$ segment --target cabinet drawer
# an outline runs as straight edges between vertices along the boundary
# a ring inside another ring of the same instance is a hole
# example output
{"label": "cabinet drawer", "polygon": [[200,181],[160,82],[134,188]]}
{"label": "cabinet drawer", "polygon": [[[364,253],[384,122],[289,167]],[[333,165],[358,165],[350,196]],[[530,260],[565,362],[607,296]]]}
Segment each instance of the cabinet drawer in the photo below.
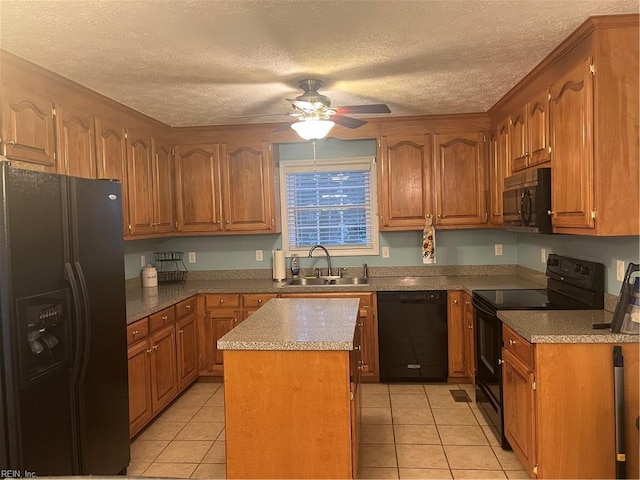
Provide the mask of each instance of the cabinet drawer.
{"label": "cabinet drawer", "polygon": [[240,295],[236,294],[207,294],[205,296],[206,308],[225,307],[240,307]]}
{"label": "cabinet drawer", "polygon": [[272,299],[277,297],[277,294],[243,294],[244,307],[251,308],[258,308],[262,306],[267,302]]}
{"label": "cabinet drawer", "polygon": [[175,310],[173,306],[162,310],[154,314],[149,316],[149,331],[153,332],[161,328],[166,325],[173,323],[175,319]]}
{"label": "cabinet drawer", "polygon": [[507,326],[503,324],[503,348],[510,352],[523,362],[524,364],[533,369],[533,345],[524,339]]}
{"label": "cabinet drawer", "polygon": [[176,318],[181,318],[187,315],[196,311],[196,297],[192,295],[192,297],[180,302],[175,305],[175,312]]}
{"label": "cabinet drawer", "polygon": [[149,327],[148,318],[143,319],[135,322],[127,326],[127,345],[130,345],[146,337],[149,331]]}

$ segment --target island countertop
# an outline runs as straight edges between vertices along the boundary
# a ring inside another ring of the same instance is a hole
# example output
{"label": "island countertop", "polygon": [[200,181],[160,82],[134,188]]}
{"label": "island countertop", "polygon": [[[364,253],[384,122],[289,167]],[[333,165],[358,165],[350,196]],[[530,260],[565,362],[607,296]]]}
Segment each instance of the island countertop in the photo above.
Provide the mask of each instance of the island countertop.
{"label": "island countertop", "polygon": [[352,350],[354,333],[358,315],[359,299],[335,299],[330,298],[310,299],[275,298],[271,300],[232,330],[217,341],[217,349],[225,350]]}

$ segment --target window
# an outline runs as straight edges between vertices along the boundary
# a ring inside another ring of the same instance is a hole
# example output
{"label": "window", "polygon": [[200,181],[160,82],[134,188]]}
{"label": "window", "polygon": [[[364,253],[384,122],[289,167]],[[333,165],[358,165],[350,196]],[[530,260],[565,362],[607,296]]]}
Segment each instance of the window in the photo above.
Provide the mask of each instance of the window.
{"label": "window", "polygon": [[378,230],[376,208],[376,188],[375,163],[373,158],[351,158],[347,159],[281,161],[280,168],[282,214],[283,248],[287,256],[293,253],[306,254],[311,247],[319,243],[331,250],[331,255],[343,256],[350,255],[378,255]]}

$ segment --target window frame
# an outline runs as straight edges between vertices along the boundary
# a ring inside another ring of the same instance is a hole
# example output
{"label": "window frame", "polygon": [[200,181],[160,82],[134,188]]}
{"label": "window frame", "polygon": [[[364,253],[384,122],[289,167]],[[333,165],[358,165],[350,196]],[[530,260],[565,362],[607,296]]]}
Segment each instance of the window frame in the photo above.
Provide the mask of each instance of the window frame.
{"label": "window frame", "polygon": [[309,173],[327,171],[347,171],[351,168],[357,170],[370,170],[370,202],[371,232],[371,247],[360,247],[348,246],[344,247],[323,245],[329,250],[331,256],[366,256],[379,255],[379,230],[377,208],[377,180],[376,157],[362,157],[296,160],[280,160],[279,170],[281,231],[282,237],[282,248],[287,258],[294,254],[306,256],[310,247],[297,248],[289,246],[289,232],[287,198],[287,188],[286,175],[292,173]]}

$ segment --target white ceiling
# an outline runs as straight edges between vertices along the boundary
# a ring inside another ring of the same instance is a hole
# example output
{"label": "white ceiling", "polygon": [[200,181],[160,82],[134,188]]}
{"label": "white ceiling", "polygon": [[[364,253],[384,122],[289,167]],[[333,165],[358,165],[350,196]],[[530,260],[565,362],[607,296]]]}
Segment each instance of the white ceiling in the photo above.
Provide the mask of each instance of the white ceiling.
{"label": "white ceiling", "polygon": [[486,111],[590,15],[639,12],[638,0],[341,0],[70,0],[0,0],[0,47],[62,75],[172,126],[284,121],[286,117],[232,118],[241,115],[289,113],[290,105],[285,99],[301,94],[296,81],[305,78],[321,78],[326,84],[320,92],[330,97],[334,106],[386,102],[394,115],[436,114]]}

